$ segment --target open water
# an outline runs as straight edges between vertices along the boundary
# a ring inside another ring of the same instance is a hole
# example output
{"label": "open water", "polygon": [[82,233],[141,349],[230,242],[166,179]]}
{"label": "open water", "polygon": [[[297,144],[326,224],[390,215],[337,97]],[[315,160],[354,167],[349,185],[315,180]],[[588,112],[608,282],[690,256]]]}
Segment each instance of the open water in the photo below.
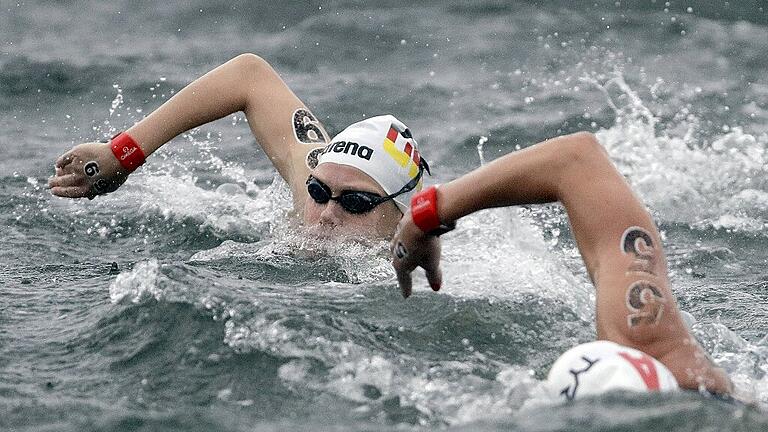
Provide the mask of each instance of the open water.
{"label": "open water", "polygon": [[[768,95],[768,6],[763,0],[511,1],[186,1],[0,1],[0,429],[5,431],[416,430],[632,431],[768,430]],[[53,198],[44,186],[56,157],[74,144],[106,137],[144,116],[197,76],[245,51],[267,58],[333,133],[366,116],[393,113],[411,126],[435,175],[429,182],[444,182],[501,155],[561,133],[592,130],[649,207],[664,234],[674,288],[682,307],[694,317],[693,331],[719,364],[730,373],[745,404],[723,402],[693,394],[638,396],[617,394],[566,405],[552,405],[541,398],[541,382],[552,362],[568,347],[594,339],[594,296],[559,206],[493,210],[471,216],[445,238],[445,287],[438,295],[429,291],[422,277],[412,299],[401,299],[383,243],[318,243],[306,240],[287,223],[288,195],[238,114],[178,137],[149,160],[117,193],[91,201]]]}

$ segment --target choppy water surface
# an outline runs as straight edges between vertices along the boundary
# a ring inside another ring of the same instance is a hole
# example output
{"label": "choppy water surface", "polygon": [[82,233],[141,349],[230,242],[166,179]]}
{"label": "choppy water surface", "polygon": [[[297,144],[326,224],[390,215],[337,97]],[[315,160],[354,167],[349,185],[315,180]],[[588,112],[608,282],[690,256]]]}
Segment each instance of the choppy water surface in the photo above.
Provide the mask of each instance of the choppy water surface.
{"label": "choppy water surface", "polygon": [[[763,1],[503,2],[489,0],[444,2],[317,2],[295,3],[197,1],[165,5],[148,2],[1,2],[0,12],[0,218],[0,429],[12,430],[364,430],[445,428],[459,430],[765,430],[768,426],[768,281],[764,270],[768,261],[768,79],[768,15]],[[55,157],[75,143],[105,137],[141,118],[194,78],[243,51],[266,57],[333,132],[366,116],[392,112],[412,127],[436,175],[431,182],[447,181],[491,159],[558,134],[579,130],[593,131],[652,211],[665,237],[673,283],[682,307],[695,317],[694,331],[716,361],[732,375],[745,406],[690,395],[650,396],[613,395],[554,408],[542,399],[540,385],[551,363],[567,348],[594,338],[593,290],[581,265],[562,210],[557,206],[494,210],[473,215],[445,239],[445,289],[437,295],[422,287],[408,301],[401,300],[383,243],[321,243],[305,240],[286,220],[290,200],[239,114],[181,136],[161,150],[115,194],[87,202],[52,198],[44,187]]]}

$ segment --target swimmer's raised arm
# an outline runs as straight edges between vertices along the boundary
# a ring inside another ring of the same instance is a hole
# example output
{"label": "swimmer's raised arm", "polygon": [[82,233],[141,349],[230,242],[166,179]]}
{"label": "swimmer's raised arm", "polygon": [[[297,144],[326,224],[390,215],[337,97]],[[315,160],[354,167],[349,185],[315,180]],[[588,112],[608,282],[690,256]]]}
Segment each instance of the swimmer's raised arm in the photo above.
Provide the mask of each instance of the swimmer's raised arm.
{"label": "swimmer's raised arm", "polygon": [[[723,371],[715,367],[684,325],[669,285],[666,260],[658,231],[645,208],[613,165],[602,147],[590,133],[580,133],[550,140],[506,156],[438,188],[436,198],[436,215],[442,223],[450,223],[481,209],[504,206],[560,201],[566,208],[574,235],[590,276],[597,289],[597,337],[642,350],[665,364],[675,376],[681,387],[694,389],[703,388],[719,393],[730,393],[730,384]],[[417,266],[427,267],[430,273],[439,275],[435,257],[440,255],[434,241],[424,242],[429,238],[413,221],[412,213],[408,211],[403,218],[393,241],[393,251],[400,249],[401,260],[396,254],[393,262],[404,294],[410,294],[410,272]]]}
{"label": "swimmer's raised arm", "polygon": [[[220,66],[188,85],[155,111],[125,132],[132,137],[147,156],[181,133],[206,123],[242,110],[246,115],[250,129],[280,174],[291,186],[296,203],[301,204],[306,193],[304,183],[308,175],[305,157],[310,150],[326,143],[327,135],[323,127],[265,60],[253,54],[243,54]],[[127,177],[127,171],[121,167],[107,144],[89,143],[74,147],[56,161],[56,175],[48,182],[54,195],[69,197],[88,197],[116,189]],[[99,167],[97,177],[84,174],[84,165],[90,161],[96,161]],[[93,187],[99,177],[110,183],[107,191],[97,190]]]}

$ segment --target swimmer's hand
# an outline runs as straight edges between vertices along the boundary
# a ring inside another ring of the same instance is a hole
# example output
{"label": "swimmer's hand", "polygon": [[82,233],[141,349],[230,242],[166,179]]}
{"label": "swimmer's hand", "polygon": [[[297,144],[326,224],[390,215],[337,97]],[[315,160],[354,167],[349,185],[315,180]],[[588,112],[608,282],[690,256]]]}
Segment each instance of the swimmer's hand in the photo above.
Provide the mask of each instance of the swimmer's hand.
{"label": "swimmer's hand", "polygon": [[55,163],[55,175],[49,179],[48,184],[52,194],[62,197],[77,198],[85,197],[92,199],[96,196],[114,191],[126,181],[128,175],[127,171],[122,167],[112,151],[109,143],[101,143],[96,142],[77,145],[57,159]]}
{"label": "swimmer's hand", "polygon": [[392,263],[396,271],[399,285],[403,296],[407,298],[412,294],[412,278],[411,273],[418,267],[422,267],[425,271],[429,284],[434,291],[438,291],[442,284],[442,273],[440,267],[441,245],[438,237],[426,234],[413,222],[410,211],[404,214],[399,224],[391,243]]}

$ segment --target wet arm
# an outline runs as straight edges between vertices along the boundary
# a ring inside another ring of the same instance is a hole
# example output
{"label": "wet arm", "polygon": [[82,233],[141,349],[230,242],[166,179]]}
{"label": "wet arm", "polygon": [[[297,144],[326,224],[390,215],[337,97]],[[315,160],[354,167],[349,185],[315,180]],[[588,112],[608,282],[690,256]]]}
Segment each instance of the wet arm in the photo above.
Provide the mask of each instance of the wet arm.
{"label": "wet arm", "polygon": [[127,131],[143,148],[147,156],[164,144],[185,131],[242,110],[246,115],[252,132],[282,176],[289,182],[293,175],[291,168],[292,154],[297,146],[293,135],[292,116],[294,111],[305,106],[293,93],[265,60],[253,54],[243,54],[209,72],[186,87],[155,111]]}
{"label": "wet arm", "polygon": [[483,208],[560,201],[566,209],[575,238],[589,274],[597,289],[597,338],[610,340],[645,351],[667,365],[684,388],[706,387],[711,391],[726,393],[731,389],[728,380],[721,370],[715,368],[683,323],[668,281],[666,260],[658,231],[650,216],[623,177],[614,167],[602,147],[591,134],[581,133],[550,140],[501,158],[469,174],[438,188],[438,214],[443,222],[453,221]]}
{"label": "wet arm", "polygon": [[[243,54],[216,68],[185,87],[156,110],[126,131],[139,145],[147,157],[164,144],[185,131],[236,112],[243,111],[248,119],[250,129],[282,177],[291,185],[297,205],[303,202],[303,183],[308,173],[305,158],[310,149],[323,145],[327,140],[327,134],[322,126],[282,80],[267,62],[254,54]],[[126,175],[114,161],[107,146],[89,143],[75,147],[57,160],[56,176],[49,181],[53,193],[60,196],[77,197],[95,195],[92,188],[95,178],[88,178],[83,175],[83,164],[89,160],[96,160],[103,170],[100,176],[113,183],[122,183]],[[311,128],[314,135],[299,142],[294,123],[294,115],[298,109],[304,112],[302,128]]]}

